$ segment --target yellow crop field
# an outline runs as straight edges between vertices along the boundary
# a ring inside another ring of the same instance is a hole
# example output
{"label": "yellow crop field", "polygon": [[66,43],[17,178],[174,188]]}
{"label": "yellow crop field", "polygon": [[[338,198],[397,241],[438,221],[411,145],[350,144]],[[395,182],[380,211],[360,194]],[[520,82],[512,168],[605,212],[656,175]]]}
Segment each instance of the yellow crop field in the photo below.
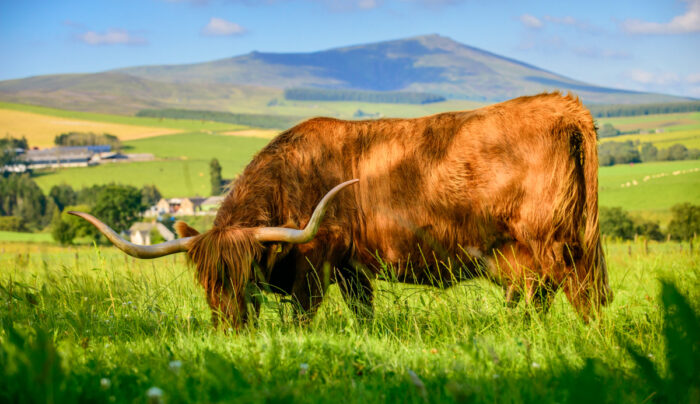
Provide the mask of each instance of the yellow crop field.
{"label": "yellow crop field", "polygon": [[78,132],[108,133],[116,136],[122,141],[138,139],[161,135],[172,134],[182,132],[182,129],[176,129],[142,126],[93,121],[58,117],[8,109],[0,109],[0,137],[8,136],[15,137],[26,137],[30,146],[47,147],[53,146],[55,137],[60,134],[73,131]]}

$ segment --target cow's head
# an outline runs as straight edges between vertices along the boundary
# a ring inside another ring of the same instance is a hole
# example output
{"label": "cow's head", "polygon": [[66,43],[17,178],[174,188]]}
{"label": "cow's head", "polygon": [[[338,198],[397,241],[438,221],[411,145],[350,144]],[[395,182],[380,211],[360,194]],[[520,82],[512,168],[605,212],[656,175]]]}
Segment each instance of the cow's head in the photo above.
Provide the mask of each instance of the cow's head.
{"label": "cow's head", "polygon": [[355,179],[340,184],[329,191],[317,205],[305,229],[295,229],[279,227],[257,227],[251,228],[224,226],[215,226],[208,231],[201,234],[181,221],[175,225],[180,238],[155,245],[145,246],[134,244],[122,238],[107,225],[88,213],[71,211],[67,213],[83,218],[91,223],[117,247],[129,255],[142,259],[156,258],[176,253],[187,252],[189,257],[196,267],[198,279],[206,291],[209,302],[215,312],[215,320],[220,314],[237,324],[245,313],[245,305],[244,290],[249,280],[253,278],[254,265],[266,252],[267,246],[283,243],[301,244],[311,241],[318,231],[323,217],[330,201],[342,189],[359,181]]}

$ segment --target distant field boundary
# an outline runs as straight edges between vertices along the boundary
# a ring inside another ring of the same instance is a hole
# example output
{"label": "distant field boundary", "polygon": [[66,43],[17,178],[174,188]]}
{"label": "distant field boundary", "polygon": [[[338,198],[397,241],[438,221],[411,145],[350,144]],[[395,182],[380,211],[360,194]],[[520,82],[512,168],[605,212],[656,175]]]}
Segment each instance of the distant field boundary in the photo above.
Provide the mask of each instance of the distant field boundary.
{"label": "distant field boundary", "polygon": [[284,90],[284,98],[288,100],[311,101],[352,101],[374,103],[417,104],[425,104],[446,101],[445,97],[435,94],[419,92],[387,91],[373,91],[338,89],[307,88],[292,88]]}
{"label": "distant field boundary", "polygon": [[644,104],[620,105],[591,105],[587,106],[595,118],[621,117],[647,115],[693,112],[700,111],[700,101],[688,101],[690,102],[666,103]]}
{"label": "distant field boundary", "polygon": [[288,128],[305,119],[304,117],[262,114],[252,114],[224,112],[201,110],[169,109],[147,109],[139,111],[136,115],[138,117],[163,118],[193,120],[201,120],[227,123],[265,129],[283,129]]}

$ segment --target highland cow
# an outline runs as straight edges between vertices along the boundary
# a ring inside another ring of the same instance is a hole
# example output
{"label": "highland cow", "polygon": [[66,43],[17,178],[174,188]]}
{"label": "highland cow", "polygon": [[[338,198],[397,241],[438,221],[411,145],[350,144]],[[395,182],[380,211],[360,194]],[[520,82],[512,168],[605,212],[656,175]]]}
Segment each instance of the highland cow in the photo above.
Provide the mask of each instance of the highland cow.
{"label": "highland cow", "polygon": [[316,311],[329,284],[337,283],[347,304],[362,318],[372,314],[373,282],[379,272],[389,270],[392,279],[410,283],[446,285],[482,275],[504,288],[506,304],[515,305],[522,298],[546,311],[555,292],[562,287],[569,301],[584,319],[612,299],[599,235],[598,214],[596,130],[590,112],[574,97],[555,93],[523,97],[471,111],[441,113],[421,118],[349,121],[327,118],[310,119],[280,134],[258,153],[234,183],[218,211],[213,228],[201,234],[181,221],[175,226],[181,238],[154,246],[136,246],[122,239],[106,225],[86,213],[70,212],[91,221],[118,247],[134,257],[151,258],[184,251],[196,268],[196,278],[204,288],[216,323],[224,319],[236,328],[257,312],[258,303],[249,297],[250,284],[294,298],[301,318],[309,318]]}

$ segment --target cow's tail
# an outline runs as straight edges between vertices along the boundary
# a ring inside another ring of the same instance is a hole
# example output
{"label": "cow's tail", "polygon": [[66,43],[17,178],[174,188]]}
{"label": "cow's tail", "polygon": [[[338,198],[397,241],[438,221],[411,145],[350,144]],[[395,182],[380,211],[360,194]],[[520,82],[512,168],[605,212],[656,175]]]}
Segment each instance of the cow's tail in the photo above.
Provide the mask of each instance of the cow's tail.
{"label": "cow's tail", "polygon": [[598,211],[598,167],[597,136],[595,126],[591,120],[586,124],[580,126],[582,143],[580,160],[582,164],[585,198],[584,212],[585,216],[585,227],[582,246],[584,250],[583,262],[587,270],[588,281],[593,283],[593,293],[598,296],[592,296],[596,304],[605,305],[612,301],[613,296],[608,283],[607,266],[601,242]]}

